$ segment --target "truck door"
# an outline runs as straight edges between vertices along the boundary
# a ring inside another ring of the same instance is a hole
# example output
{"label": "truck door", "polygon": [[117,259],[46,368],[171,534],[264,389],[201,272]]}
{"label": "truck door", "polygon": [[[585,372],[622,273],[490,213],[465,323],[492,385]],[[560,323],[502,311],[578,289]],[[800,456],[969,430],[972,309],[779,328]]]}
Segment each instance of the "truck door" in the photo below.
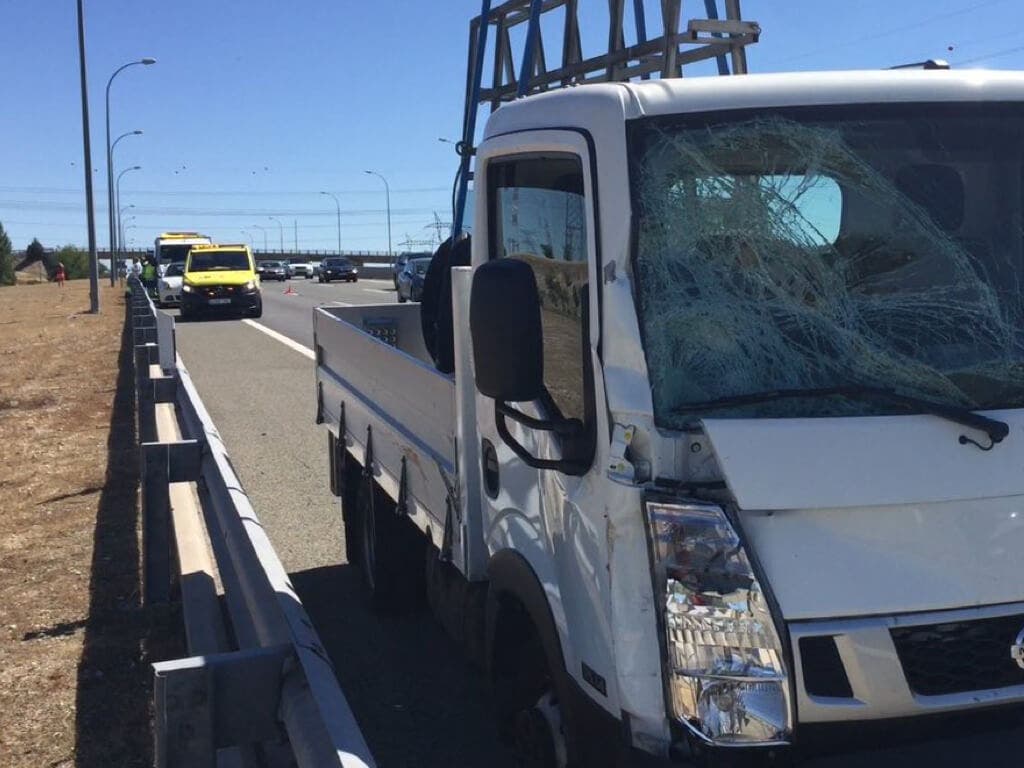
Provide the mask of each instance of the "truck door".
{"label": "truck door", "polygon": [[580,420],[582,431],[572,439],[507,421],[512,436],[536,458],[559,459],[572,455],[578,466],[570,471],[533,468],[515,455],[496,432],[495,401],[477,392],[476,409],[481,442],[483,529],[489,554],[509,548],[526,558],[544,587],[560,634],[567,670],[580,682],[585,675],[601,690],[606,672],[611,677],[605,521],[594,470],[597,435],[608,433],[604,410],[594,405],[603,400],[597,353],[599,336],[598,267],[595,203],[590,150],[583,135],[570,131],[539,131],[491,139],[480,148],[476,170],[477,208],[475,213],[474,266],[495,259],[525,260],[533,269],[541,305],[544,381],[549,398],[515,405],[536,418],[562,417]]}

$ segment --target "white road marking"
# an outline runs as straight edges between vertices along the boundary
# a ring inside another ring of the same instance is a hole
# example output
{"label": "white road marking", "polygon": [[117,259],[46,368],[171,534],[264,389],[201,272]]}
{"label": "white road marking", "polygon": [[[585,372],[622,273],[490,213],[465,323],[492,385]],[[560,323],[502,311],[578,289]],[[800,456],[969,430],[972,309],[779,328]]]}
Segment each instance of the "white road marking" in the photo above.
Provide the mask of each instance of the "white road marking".
{"label": "white road marking", "polygon": [[241,321],[264,333],[274,339],[305,356],[311,360],[315,360],[315,354],[313,350],[270,328],[251,319],[246,318]]}
{"label": "white road marking", "polygon": [[385,289],[373,288],[366,288],[364,290],[387,294],[394,293],[394,291]]}

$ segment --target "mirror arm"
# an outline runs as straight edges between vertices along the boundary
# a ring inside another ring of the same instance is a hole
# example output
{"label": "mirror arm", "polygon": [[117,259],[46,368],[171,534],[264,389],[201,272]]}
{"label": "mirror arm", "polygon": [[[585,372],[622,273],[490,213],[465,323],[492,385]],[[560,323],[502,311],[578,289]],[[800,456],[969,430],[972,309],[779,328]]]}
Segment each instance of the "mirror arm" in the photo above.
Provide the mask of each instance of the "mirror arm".
{"label": "mirror arm", "polygon": [[[541,459],[533,456],[512,436],[508,428],[504,413],[501,408],[502,404],[496,403],[495,417],[496,429],[500,437],[516,456],[529,466],[534,468],[559,471],[569,474],[578,474],[582,467],[576,462],[561,460]],[[525,414],[520,414],[527,418]]]}
{"label": "mirror arm", "polygon": [[541,431],[550,431],[562,437],[572,438],[582,433],[583,425],[579,420],[560,418],[556,420],[545,420],[532,417],[512,407],[508,403],[496,401],[496,408],[497,412],[514,420],[529,428]]}

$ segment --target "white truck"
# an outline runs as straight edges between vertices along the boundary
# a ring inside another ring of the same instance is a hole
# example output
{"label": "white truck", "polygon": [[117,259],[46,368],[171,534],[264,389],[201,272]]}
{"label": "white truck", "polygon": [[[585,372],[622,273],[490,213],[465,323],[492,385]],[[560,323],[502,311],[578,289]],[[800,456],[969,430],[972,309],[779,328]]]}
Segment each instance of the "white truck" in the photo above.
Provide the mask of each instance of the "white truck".
{"label": "white truck", "polygon": [[173,263],[184,263],[192,246],[197,245],[210,245],[213,241],[209,236],[196,232],[178,231],[180,232],[163,232],[154,239],[154,260],[160,274],[163,275],[167,267]]}
{"label": "white truck", "polygon": [[[528,766],[779,762],[845,743],[874,747],[883,734],[951,733],[950,719],[1009,727],[1019,724],[1024,700],[1024,268],[1024,74],[910,70],[674,79],[570,87],[508,103],[493,113],[475,153],[471,265],[451,269],[452,337],[423,340],[419,304],[314,309],[318,418],[329,427],[332,489],[341,497],[348,550],[377,604],[397,609],[424,589],[441,621],[491,675],[500,727]],[[435,347],[451,343],[454,372],[439,372]]]}

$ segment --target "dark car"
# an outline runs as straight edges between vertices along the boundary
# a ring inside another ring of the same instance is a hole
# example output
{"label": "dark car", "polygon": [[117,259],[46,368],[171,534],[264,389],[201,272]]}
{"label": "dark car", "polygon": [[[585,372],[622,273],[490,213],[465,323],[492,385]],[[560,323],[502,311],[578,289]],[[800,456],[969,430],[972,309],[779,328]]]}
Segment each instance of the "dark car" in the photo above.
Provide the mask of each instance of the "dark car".
{"label": "dark car", "polygon": [[398,255],[395,259],[393,266],[393,280],[396,291],[398,289],[399,277],[403,270],[410,260],[418,258],[429,258],[433,254],[424,252],[422,253],[403,253]]}
{"label": "dark car", "polygon": [[357,282],[358,278],[358,270],[356,266],[347,259],[338,257],[327,257],[321,263],[318,272],[318,281],[321,283],[328,283],[334,280],[343,280],[349,282]]}
{"label": "dark car", "polygon": [[398,276],[397,292],[399,302],[413,301],[418,303],[421,299],[425,277],[432,259],[430,256],[410,258]]}
{"label": "dark car", "polygon": [[286,268],[282,262],[276,261],[264,261],[257,264],[257,274],[264,280],[273,280],[284,281],[288,276]]}

